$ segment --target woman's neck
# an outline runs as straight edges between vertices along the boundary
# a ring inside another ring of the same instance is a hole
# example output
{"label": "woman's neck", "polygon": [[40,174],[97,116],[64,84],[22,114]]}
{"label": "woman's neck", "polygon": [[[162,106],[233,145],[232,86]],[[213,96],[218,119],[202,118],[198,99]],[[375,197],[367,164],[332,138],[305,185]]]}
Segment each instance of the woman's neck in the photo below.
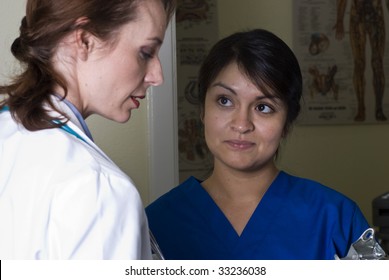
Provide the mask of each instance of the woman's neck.
{"label": "woman's neck", "polygon": [[[66,96],[66,100],[68,100],[79,112],[82,116],[84,120],[85,119],[89,116],[85,113],[84,105],[83,107],[82,99],[77,91],[70,87],[68,87],[68,90]],[[56,87],[55,87],[54,91],[56,94],[58,96],[62,98],[66,95],[65,94],[64,89],[58,86]]]}
{"label": "woman's neck", "polygon": [[274,164],[257,172],[246,172],[228,171],[225,169],[216,167],[212,175],[202,183],[203,188],[205,189],[222,212],[229,221],[231,225],[239,237],[242,234],[252,215],[269,187],[277,176],[279,171]]}
{"label": "woman's neck", "polygon": [[269,164],[269,165],[255,172],[245,172],[233,170],[215,165],[214,170],[210,177],[201,184],[214,199],[245,200],[260,199],[277,176],[279,171],[274,164]]}

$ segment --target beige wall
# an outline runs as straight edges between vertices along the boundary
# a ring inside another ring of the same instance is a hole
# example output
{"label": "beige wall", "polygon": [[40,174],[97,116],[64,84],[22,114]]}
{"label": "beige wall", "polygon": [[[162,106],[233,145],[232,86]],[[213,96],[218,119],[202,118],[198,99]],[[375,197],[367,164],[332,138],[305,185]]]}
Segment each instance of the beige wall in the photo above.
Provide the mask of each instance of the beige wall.
{"label": "beige wall", "polygon": [[17,68],[10,52],[10,47],[18,32],[19,25],[21,20],[24,13],[24,9],[25,2],[20,0],[17,1],[13,0],[1,0],[0,17],[0,82],[6,81],[9,75],[13,73]]}
{"label": "beige wall", "polygon": [[[328,126],[295,126],[285,143],[280,153],[279,166],[283,169],[297,175],[314,179],[343,193],[353,199],[359,204],[367,219],[371,222],[372,209],[371,205],[373,198],[389,190],[389,130],[389,125],[350,125]],[[265,28],[275,33],[292,47],[292,1],[278,0],[218,0],[219,12],[220,35],[224,36],[234,31],[250,28]]]}

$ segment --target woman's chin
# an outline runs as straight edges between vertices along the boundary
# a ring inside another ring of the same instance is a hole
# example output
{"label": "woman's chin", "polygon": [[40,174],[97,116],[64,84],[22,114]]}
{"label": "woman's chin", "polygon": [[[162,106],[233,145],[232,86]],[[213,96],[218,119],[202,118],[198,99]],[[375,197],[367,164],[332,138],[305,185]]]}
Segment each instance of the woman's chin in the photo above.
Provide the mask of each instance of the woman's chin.
{"label": "woman's chin", "polygon": [[110,119],[116,122],[120,123],[124,123],[128,122],[131,117],[131,111],[126,111],[128,112],[118,115],[114,116],[111,118]]}

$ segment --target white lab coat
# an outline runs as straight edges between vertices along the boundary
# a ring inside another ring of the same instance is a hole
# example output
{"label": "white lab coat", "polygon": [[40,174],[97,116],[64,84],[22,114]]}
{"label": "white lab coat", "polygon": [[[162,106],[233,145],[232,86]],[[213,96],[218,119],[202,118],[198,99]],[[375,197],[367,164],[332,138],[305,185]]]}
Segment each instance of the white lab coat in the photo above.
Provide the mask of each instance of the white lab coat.
{"label": "white lab coat", "polygon": [[9,112],[0,113],[0,259],[151,259],[151,253],[146,215],[138,192],[130,178],[126,175],[86,136],[73,112],[62,101],[57,104],[70,117],[69,126],[88,142],[86,143],[61,129],[52,129],[30,132],[13,120]]}

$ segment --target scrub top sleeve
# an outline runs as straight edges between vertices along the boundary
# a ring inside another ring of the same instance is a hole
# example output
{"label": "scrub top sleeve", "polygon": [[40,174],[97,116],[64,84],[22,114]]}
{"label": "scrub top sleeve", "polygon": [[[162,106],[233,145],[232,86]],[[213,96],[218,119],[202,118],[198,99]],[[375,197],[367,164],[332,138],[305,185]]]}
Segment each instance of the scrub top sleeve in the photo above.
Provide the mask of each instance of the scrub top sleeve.
{"label": "scrub top sleeve", "polygon": [[355,207],[355,211],[353,216],[352,235],[352,243],[356,241],[364,232],[364,231],[370,227],[370,226],[367,221],[360,209],[356,204]]}
{"label": "scrub top sleeve", "polygon": [[363,234],[365,230],[369,228],[369,225],[357,204],[348,200],[346,204],[347,206],[342,207],[343,211],[339,217],[339,227],[336,227],[334,232],[333,237],[335,243],[336,251],[336,255],[342,258],[346,256],[352,244]]}
{"label": "scrub top sleeve", "polygon": [[66,180],[57,185],[55,196],[53,200],[48,226],[49,258],[54,259],[151,259],[147,222],[139,194],[129,179],[121,175],[109,174],[92,170],[80,170],[78,174],[74,174]]}

